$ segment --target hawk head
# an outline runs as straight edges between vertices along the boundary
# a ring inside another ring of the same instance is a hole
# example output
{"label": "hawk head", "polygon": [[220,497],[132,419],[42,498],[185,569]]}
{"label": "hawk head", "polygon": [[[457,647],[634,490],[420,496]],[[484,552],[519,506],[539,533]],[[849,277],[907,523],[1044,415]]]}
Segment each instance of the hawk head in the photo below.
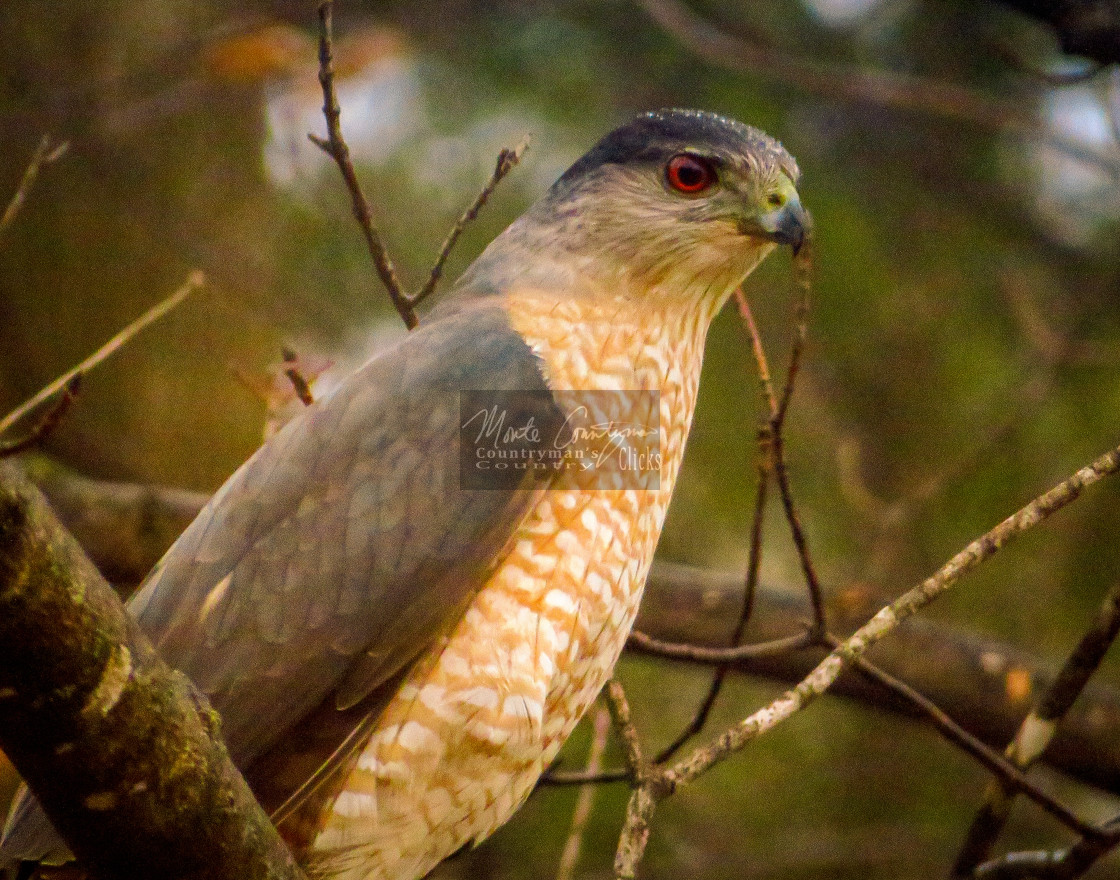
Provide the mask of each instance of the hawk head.
{"label": "hawk head", "polygon": [[[664,296],[720,303],[777,244],[801,248],[811,223],[795,189],[799,174],[796,162],[777,141],[757,129],[716,114],[690,110],[663,110],[642,115],[609,133],[571,167],[533,207],[495,241],[475,265],[471,280],[485,279],[496,287],[522,283],[579,290],[600,289],[632,295]],[[524,277],[526,268],[537,277]]]}

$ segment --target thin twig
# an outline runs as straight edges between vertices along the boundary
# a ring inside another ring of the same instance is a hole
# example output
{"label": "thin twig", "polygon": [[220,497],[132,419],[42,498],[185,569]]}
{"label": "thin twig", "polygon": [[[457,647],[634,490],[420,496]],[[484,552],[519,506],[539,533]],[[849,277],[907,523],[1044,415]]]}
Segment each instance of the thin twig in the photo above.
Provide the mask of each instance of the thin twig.
{"label": "thin twig", "polygon": [[179,305],[193,292],[205,284],[205,275],[196,269],[176,291],[132,322],[79,364],[56,379],[0,420],[0,436],[31,411],[64,388],[76,375],[88,372],[127,343],[138,333],[167,314]]}
{"label": "thin twig", "polygon": [[414,294],[409,294],[404,288],[373,219],[373,212],[358,180],[349,149],[341,130],[339,105],[334,86],[333,43],[333,0],[320,0],[318,9],[320,24],[319,53],[319,77],[324,99],[323,112],[327,129],[327,139],[309,133],[308,138],[333,159],[339,168],[351,197],[352,209],[363,235],[376,270],[396,310],[409,330],[417,326],[416,306],[433,292],[441,276],[445,262],[465,227],[472,222],[502,179],[517,165],[528,145],[527,138],[513,149],[503,148],[498,156],[494,172],[475,200],[452,228],[442,246],[425,284]]}
{"label": "thin twig", "polygon": [[[1032,501],[960,551],[931,576],[888,605],[832,651],[794,688],[733,726],[668,769],[654,768],[640,763],[640,752],[628,756],[628,763],[636,771],[636,787],[629,802],[615,862],[615,875],[620,880],[634,878],[648,842],[649,824],[658,801],[692,781],[814,701],[833,684],[845,666],[898,627],[900,623],[956,585],[961,578],[999,551],[1003,546],[1075,500],[1085,488],[1120,469],[1120,446],[1112,449]],[[1094,837],[1082,841],[1100,845]]]}
{"label": "thin twig", "polygon": [[475,220],[479,212],[502,180],[520,161],[529,144],[529,139],[525,138],[514,148],[504,148],[500,150],[493,173],[470,207],[462,215],[449,232],[429,273],[429,277],[423,286],[410,300],[414,306],[427,298],[434,290],[440,279],[446,260],[466,226]]}
{"label": "thin twig", "polygon": [[[766,356],[748,303],[741,287],[735,290],[736,301],[742,318],[748,328],[756,363],[762,397],[770,415],[758,435],[757,477],[754,509],[750,533],[750,546],[744,582],[744,592],[739,618],[729,641],[729,646],[733,649],[739,646],[753,610],[763,546],[762,531],[769,487],[773,466],[770,422],[776,407]],[[689,722],[667,746],[660,751],[654,759],[656,764],[662,764],[669,760],[693,737],[702,731],[722,689],[723,683],[730,668],[729,664],[721,663],[714,671],[708,689]],[[641,641],[655,652],[665,644],[654,645],[652,640],[640,633],[635,645],[641,651]],[[671,650],[681,647],[674,645]]]}
{"label": "thin twig", "polygon": [[1083,875],[1101,858],[1120,844],[1120,817],[1115,817],[1103,826],[1100,834],[1093,838],[1083,838],[1067,849],[1050,851],[1016,852],[980,865],[970,876],[976,880],[1072,880]]}
{"label": "thin twig", "polygon": [[795,314],[796,330],[786,377],[778,408],[771,421],[771,438],[774,472],[785,515],[798,556],[811,605],[813,617],[813,637],[820,637],[827,628],[822,590],[808,546],[799,514],[793,499],[785,457],[783,428],[791,401],[807,341],[812,269],[812,235],[807,235],[804,244],[794,255],[793,264],[794,285],[799,289]]}
{"label": "thin twig", "polygon": [[372,211],[359,182],[340,125],[340,109],[334,87],[333,50],[333,0],[321,0],[318,9],[320,25],[319,54],[319,79],[324,98],[323,113],[326,121],[328,138],[324,139],[312,134],[308,138],[332,158],[338,166],[351,196],[353,213],[365,238],[369,252],[377,272],[395,307],[408,329],[413,329],[418,321],[409,299],[401,286],[396,269],[374,223]]}
{"label": "thin twig", "polygon": [[686,643],[668,642],[655,639],[635,629],[630,635],[627,648],[636,652],[668,659],[710,665],[729,665],[743,661],[775,656],[812,646],[817,642],[808,630],[802,633],[755,644],[740,645],[729,648],[714,648]]}
{"label": "thin twig", "polygon": [[78,373],[70,379],[53,405],[27,435],[17,440],[0,444],[0,458],[14,456],[35,446],[52,433],[64,417],[76,399],[81,385],[82,374]]}
{"label": "thin twig", "polygon": [[648,842],[651,820],[658,801],[672,793],[673,785],[667,774],[645,761],[637,732],[631,720],[629,705],[621,684],[612,679],[606,687],[607,700],[614,726],[622,741],[626,762],[632,774],[633,791],[627,809],[617,848],[614,869],[617,880],[633,880],[636,876],[637,866]]}
{"label": "thin twig", "polygon": [[751,311],[748,301],[741,287],[736,289],[734,295],[739,312],[752,344],[752,353],[756,362],[761,392],[771,418],[777,414],[778,406],[767,358],[761,342],[761,337]]}
{"label": "thin twig", "polygon": [[795,287],[799,288],[795,316],[795,331],[786,378],[780,398],[775,396],[765,352],[757,326],[745,297],[737,290],[736,297],[742,319],[750,337],[764,396],[770,408],[769,433],[768,440],[773,472],[777,482],[785,514],[799,559],[810,598],[814,621],[813,632],[816,637],[826,630],[823,595],[792,494],[785,460],[783,430],[807,341],[811,285],[812,247],[810,235],[794,257],[793,266]]}
{"label": "thin twig", "polygon": [[636,775],[645,765],[643,753],[638,734],[632,722],[629,704],[621,684],[614,678],[608,682],[605,692],[612,720],[622,742],[627,765]]}
{"label": "thin twig", "polygon": [[[580,855],[585,828],[590,815],[596,791],[595,784],[585,783],[579,790],[573,813],[570,831],[559,861],[556,880],[571,880]],[[592,737],[587,759],[586,772],[590,775],[599,771],[610,728],[611,718],[609,710],[601,704],[594,715],[592,726]]]}
{"label": "thin twig", "polygon": [[59,160],[69,150],[69,144],[65,141],[57,145],[52,145],[49,135],[43,135],[27,167],[17,188],[0,219],[0,235],[4,232],[12,223],[24,204],[42,168]]}
{"label": "thin twig", "polygon": [[816,60],[724,33],[677,0],[636,0],[646,13],[683,45],[714,64],[755,77],[789,85],[829,99],[926,114],[965,123],[982,130],[1036,141],[1120,177],[1120,156],[1109,150],[1097,149],[1051,129],[1037,119],[1012,105],[957,84],[883,70],[871,70]]}
{"label": "thin twig", "polygon": [[314,397],[309,382],[296,365],[299,359],[297,354],[292,350],[285,347],[282,351],[282,357],[285,364],[284,374],[291,384],[298,398],[306,407],[314,403]]}
{"label": "thin twig", "polygon": [[626,768],[618,768],[598,771],[593,773],[586,771],[551,771],[543,775],[537,783],[541,786],[561,786],[595,784],[604,784],[620,782],[629,782],[633,780],[633,772]]}
{"label": "thin twig", "polygon": [[[951,743],[974,758],[991,772],[995,774],[1012,790],[1023,793],[1047,812],[1075,832],[1083,836],[1098,837],[1101,833],[1096,827],[1082,820],[1031,782],[1024,773],[996,751],[966,731],[934,703],[909,685],[878,667],[863,656],[852,657],[852,665],[864,676],[886,688],[918,710]],[[834,648],[841,644],[840,639],[827,634],[824,640]]]}
{"label": "thin twig", "polygon": [[831,686],[847,661],[861,654],[892,631],[904,620],[955,586],[963,576],[991,557],[1009,542],[1077,499],[1084,489],[1120,469],[1120,447],[1116,447],[1031,501],[988,532],[971,542],[947,562],[934,574],[885,607],[826,657],[795,687],[767,706],[738,723],[713,741],[674,766],[672,771],[679,784],[693,780],[721,761],[807,705]]}
{"label": "thin twig", "polygon": [[[1120,580],[1108,592],[1093,621],[1055,678],[1037,702],[1035,707],[1022,723],[1015,737],[1006,750],[1007,759],[1021,770],[1026,770],[1037,760],[1051,743],[1063,718],[1086,686],[1120,631]],[[971,824],[953,867],[953,877],[970,877],[977,866],[988,859],[991,850],[1006,824],[1015,791],[1001,778],[990,783],[985,792],[984,799]]]}

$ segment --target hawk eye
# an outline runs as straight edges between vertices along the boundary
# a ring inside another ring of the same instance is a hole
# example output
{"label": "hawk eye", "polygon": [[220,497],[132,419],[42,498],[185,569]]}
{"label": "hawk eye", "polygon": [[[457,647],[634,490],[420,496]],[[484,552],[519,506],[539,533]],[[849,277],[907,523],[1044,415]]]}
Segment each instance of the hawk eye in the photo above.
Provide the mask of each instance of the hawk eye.
{"label": "hawk eye", "polygon": [[669,185],[678,192],[689,195],[697,194],[707,189],[716,182],[716,171],[708,160],[693,154],[682,153],[671,157],[666,166],[666,178]]}

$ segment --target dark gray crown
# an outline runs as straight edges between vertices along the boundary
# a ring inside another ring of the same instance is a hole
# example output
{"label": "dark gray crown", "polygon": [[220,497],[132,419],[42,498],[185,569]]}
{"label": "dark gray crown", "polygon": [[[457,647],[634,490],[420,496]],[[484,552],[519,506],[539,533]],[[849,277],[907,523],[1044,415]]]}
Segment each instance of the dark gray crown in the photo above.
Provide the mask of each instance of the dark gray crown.
{"label": "dark gray crown", "polygon": [[796,165],[781,144],[760,130],[723,116],[703,111],[680,109],[665,109],[641,115],[609,133],[564,173],[557,185],[568,186],[605,164],[656,164],[687,147],[715,155],[754,155],[761,158],[769,154],[773,160],[787,167],[787,171],[796,179]]}

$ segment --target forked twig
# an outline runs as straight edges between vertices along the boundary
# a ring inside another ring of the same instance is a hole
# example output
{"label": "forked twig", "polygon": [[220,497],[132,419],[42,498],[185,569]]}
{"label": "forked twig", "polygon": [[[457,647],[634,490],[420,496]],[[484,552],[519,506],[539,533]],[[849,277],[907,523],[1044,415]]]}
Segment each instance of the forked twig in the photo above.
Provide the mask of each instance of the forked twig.
{"label": "forked twig", "polygon": [[[975,759],[991,772],[997,775],[1010,790],[1023,793],[1047,812],[1075,832],[1083,836],[1098,837],[1102,834],[1096,827],[1082,820],[1034,784],[1022,771],[993,749],[965,730],[929,699],[907,684],[874,664],[863,656],[852,657],[853,667],[866,677],[887,689],[915,708],[951,743]],[[841,643],[838,638],[827,634],[826,642],[836,649]]]}
{"label": "forked twig", "polygon": [[374,223],[372,211],[358,180],[348,147],[342,135],[340,123],[340,108],[334,88],[333,43],[333,0],[321,0],[318,7],[320,26],[319,53],[319,79],[324,99],[323,112],[326,122],[328,138],[324,139],[312,134],[308,135],[309,139],[332,158],[338,166],[351,197],[353,213],[362,231],[377,272],[394,306],[409,329],[416,327],[417,320],[414,310],[401,286],[396,269]]}
{"label": "forked twig", "polygon": [[364,237],[376,270],[396,310],[409,330],[417,326],[416,306],[433,292],[441,277],[445,262],[465,227],[474,220],[499,183],[519,162],[528,144],[527,138],[514,148],[503,148],[498,155],[494,172],[477,197],[452,228],[442,246],[423,286],[413,295],[404,289],[394,264],[373,219],[373,212],[358,180],[349,149],[341,130],[339,104],[334,86],[333,41],[333,0],[320,0],[318,11],[320,23],[319,54],[319,79],[324,99],[323,111],[327,129],[327,139],[309,133],[308,138],[333,159],[339,168],[351,197],[352,210]]}
{"label": "forked twig", "polygon": [[1120,450],[1119,446],[1099,457],[1021,508],[992,529],[968,544],[931,576],[879,611],[874,617],[831,652],[794,688],[767,706],[735,725],[711,743],[674,766],[673,771],[681,782],[688,782],[807,705],[831,686],[846,663],[892,632],[900,623],[952,588],[967,574],[991,557],[1009,542],[1077,499],[1085,488],[1120,470]]}
{"label": "forked twig", "polygon": [[0,219],[0,235],[9,227],[23,206],[42,168],[59,160],[69,150],[69,143],[64,141],[57,145],[52,145],[49,135],[43,135],[25,171],[17,188]]}
{"label": "forked twig", "polygon": [[[814,701],[832,685],[843,669],[913,614],[955,586],[961,578],[999,551],[1002,547],[1075,500],[1085,488],[1120,470],[1120,445],[1101,456],[1033,500],[961,550],[934,574],[879,611],[874,617],[836,647],[794,688],[734,725],[669,768],[652,768],[627,761],[635,770],[635,789],[630,801],[616,857],[616,878],[633,878],[648,841],[649,822],[659,800],[692,781]],[[1094,831],[1076,845],[1094,853],[1111,844],[1111,837]]]}
{"label": "forked twig", "polygon": [[146,312],[120,331],[94,353],[47,385],[31,398],[20,405],[0,420],[0,435],[41,404],[67,386],[76,375],[86,373],[114,353],[141,331],[167,314],[179,305],[193,292],[205,284],[205,277],[201,271],[196,270],[189,275],[187,279],[176,291]]}
{"label": "forked twig", "polygon": [[[1120,582],[1116,582],[1108,592],[1092,623],[1069,656],[1062,668],[1023,722],[1006,752],[1007,760],[1020,770],[1026,770],[1037,760],[1051,743],[1061,721],[1098,668],[1107,651],[1120,632]],[[953,867],[953,877],[970,877],[979,865],[988,858],[992,847],[1006,824],[1015,791],[1004,777],[990,782],[985,792],[984,800],[972,822]]]}
{"label": "forked twig", "polygon": [[472,204],[463,214],[452,228],[441,247],[436,260],[429,273],[428,279],[420,290],[410,298],[411,305],[416,305],[431,294],[440,280],[445,262],[467,225],[475,220],[479,212],[502,180],[520,161],[529,145],[529,139],[525,138],[514,148],[504,148],[500,150],[492,175]]}
{"label": "forked twig", "polygon": [[[750,532],[750,545],[740,615],[729,642],[735,660],[744,656],[740,644],[753,609],[762,552],[762,530],[770,480],[773,473],[769,418],[758,436],[757,478],[754,510]],[[705,694],[689,722],[655,758],[655,763],[661,764],[669,760],[694,736],[701,732],[719,696],[732,659],[718,663]],[[734,293],[742,318],[749,328],[763,400],[771,414],[777,409],[767,360],[748,304],[740,286]],[[660,642],[640,632],[632,632],[628,645],[643,652],[668,658],[704,662],[713,654],[708,654],[702,661],[693,646]],[[747,646],[747,656],[764,656],[775,648],[777,653],[793,648],[786,639],[781,642]]]}
{"label": "forked twig", "polygon": [[798,556],[811,604],[813,619],[813,636],[818,639],[827,629],[822,591],[797,509],[793,499],[785,457],[783,429],[804,353],[807,337],[811,287],[812,257],[812,237],[808,236],[793,260],[794,283],[799,292],[795,314],[796,328],[785,382],[777,409],[773,414],[770,423],[774,473],[786,518]]}
{"label": "forked twig", "polygon": [[[731,662],[799,649],[818,642],[826,627],[823,596],[797,510],[793,501],[784,456],[783,429],[805,349],[811,285],[811,235],[794,255],[794,281],[799,291],[795,316],[795,332],[786,379],[779,399],[775,393],[763,344],[747,300],[740,287],[734,294],[741,317],[749,335],[758,373],[761,395],[769,413],[759,433],[758,475],[742,608],[725,656],[729,659],[718,664],[707,691],[690,721],[654,761],[659,765],[668,760],[695,735],[702,730],[718,697]],[[808,633],[760,645],[738,647],[751,614],[762,553],[762,528],[771,477],[777,479],[785,514],[801,564],[813,613],[813,623]],[[718,654],[702,649],[698,653],[693,646],[657,643],[640,633],[634,633],[631,644],[638,649],[677,659],[706,662]]]}

